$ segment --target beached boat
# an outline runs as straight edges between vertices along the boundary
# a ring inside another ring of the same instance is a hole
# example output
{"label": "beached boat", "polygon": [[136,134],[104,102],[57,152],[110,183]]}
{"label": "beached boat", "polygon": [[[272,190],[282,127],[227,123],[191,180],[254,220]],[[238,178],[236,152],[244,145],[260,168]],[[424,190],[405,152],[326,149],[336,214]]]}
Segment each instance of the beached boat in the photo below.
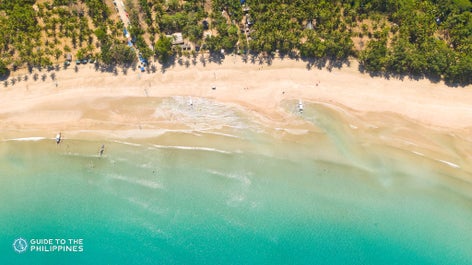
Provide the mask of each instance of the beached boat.
{"label": "beached boat", "polygon": [[299,100],[298,105],[298,110],[301,114],[302,113],[304,108],[303,103],[301,100]]}
{"label": "beached boat", "polygon": [[61,140],[61,133],[59,132],[56,136],[56,143],[59,144]]}

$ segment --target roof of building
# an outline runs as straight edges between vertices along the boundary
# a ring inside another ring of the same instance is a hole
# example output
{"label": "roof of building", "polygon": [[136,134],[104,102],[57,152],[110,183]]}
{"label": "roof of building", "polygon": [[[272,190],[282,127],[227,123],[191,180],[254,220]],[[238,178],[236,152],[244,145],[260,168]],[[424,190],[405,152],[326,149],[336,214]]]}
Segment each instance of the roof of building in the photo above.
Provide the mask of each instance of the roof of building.
{"label": "roof of building", "polygon": [[182,33],[178,32],[180,33],[176,33],[172,34],[173,40],[172,44],[175,45],[179,44],[183,44],[184,43]]}

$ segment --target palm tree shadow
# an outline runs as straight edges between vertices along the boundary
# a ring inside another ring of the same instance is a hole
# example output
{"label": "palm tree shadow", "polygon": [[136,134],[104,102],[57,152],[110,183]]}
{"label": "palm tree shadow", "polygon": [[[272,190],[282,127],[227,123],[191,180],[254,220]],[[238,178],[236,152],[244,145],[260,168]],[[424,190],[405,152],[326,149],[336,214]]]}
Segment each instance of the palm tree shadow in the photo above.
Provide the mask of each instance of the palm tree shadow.
{"label": "palm tree shadow", "polygon": [[165,73],[169,68],[174,66],[175,64],[175,60],[176,60],[175,56],[173,56],[169,57],[166,61],[162,62],[161,63],[161,73]]}
{"label": "palm tree shadow", "polygon": [[203,54],[201,55],[199,60],[201,64],[205,67],[206,65],[206,60]]}
{"label": "palm tree shadow", "polygon": [[10,72],[8,69],[5,74],[1,75],[0,76],[0,81],[7,80],[10,76]]}
{"label": "palm tree shadow", "polygon": [[217,52],[211,52],[208,60],[210,61],[208,62],[213,62],[218,64],[222,64],[223,60],[225,59],[225,55],[222,54]]}

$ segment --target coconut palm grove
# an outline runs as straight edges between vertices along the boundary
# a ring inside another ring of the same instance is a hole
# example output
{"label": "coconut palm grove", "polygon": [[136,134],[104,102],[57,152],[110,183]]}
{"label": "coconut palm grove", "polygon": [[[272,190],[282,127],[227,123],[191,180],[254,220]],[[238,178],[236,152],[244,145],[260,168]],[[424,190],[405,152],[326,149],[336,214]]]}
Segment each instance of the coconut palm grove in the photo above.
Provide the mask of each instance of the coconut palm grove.
{"label": "coconut palm grove", "polygon": [[[445,81],[452,84],[472,84],[472,2],[467,0],[331,0],[257,0],[42,0],[0,0],[0,75],[6,76],[20,68],[51,67],[61,64],[72,57],[76,60],[91,59],[97,64],[108,65],[132,65],[139,59],[149,60],[154,58],[164,65],[180,57],[198,56],[201,52],[218,55],[234,53],[244,56],[261,55],[268,58],[276,56],[304,59],[322,67],[341,65],[354,58],[360,62],[360,70],[376,75],[413,76]],[[125,8],[129,21],[126,26],[117,12],[120,5]],[[182,36],[182,43],[176,43],[176,36]],[[136,56],[136,49],[140,55]]]}

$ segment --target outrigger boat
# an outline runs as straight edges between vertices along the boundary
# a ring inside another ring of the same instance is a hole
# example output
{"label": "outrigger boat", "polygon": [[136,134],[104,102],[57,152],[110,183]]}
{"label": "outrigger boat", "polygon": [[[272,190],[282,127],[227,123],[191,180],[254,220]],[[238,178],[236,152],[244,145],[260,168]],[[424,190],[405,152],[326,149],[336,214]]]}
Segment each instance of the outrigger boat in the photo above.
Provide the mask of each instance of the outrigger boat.
{"label": "outrigger boat", "polygon": [[61,140],[61,133],[59,132],[56,136],[56,144],[59,144]]}
{"label": "outrigger boat", "polygon": [[303,109],[304,109],[302,100],[299,100],[298,107],[298,111],[301,113],[303,113]]}

